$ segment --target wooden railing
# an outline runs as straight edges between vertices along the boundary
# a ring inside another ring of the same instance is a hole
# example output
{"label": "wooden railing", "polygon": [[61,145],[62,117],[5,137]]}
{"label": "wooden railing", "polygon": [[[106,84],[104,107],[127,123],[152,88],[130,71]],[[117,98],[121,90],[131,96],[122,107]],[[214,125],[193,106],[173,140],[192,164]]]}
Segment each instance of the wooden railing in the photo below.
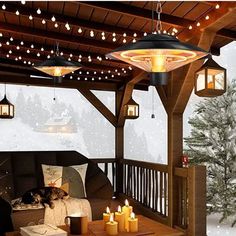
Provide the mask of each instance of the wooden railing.
{"label": "wooden railing", "polygon": [[167,165],[157,164],[139,161],[129,160],[122,160],[123,166],[123,193],[132,198],[144,206],[151,209],[153,211],[166,218],[168,212],[167,205],[167,193],[168,187],[167,182],[168,184],[167,173]]}
{"label": "wooden railing", "polygon": [[[123,191],[119,193],[120,199],[128,198],[135,205],[141,207],[141,211],[149,217],[166,224],[168,223],[168,166],[166,165],[132,160],[124,159],[117,163],[115,159],[91,159],[96,162],[109,178],[114,188],[114,192],[117,192],[117,180],[122,179],[122,183]],[[206,220],[205,216],[206,206],[206,170],[204,166],[195,166],[188,168],[175,168],[174,175],[177,184],[176,188],[178,193],[177,198],[177,206],[178,204],[177,217],[175,227],[181,229],[187,236],[199,236],[206,235],[205,230]],[[123,176],[118,176],[118,167],[121,167]]]}

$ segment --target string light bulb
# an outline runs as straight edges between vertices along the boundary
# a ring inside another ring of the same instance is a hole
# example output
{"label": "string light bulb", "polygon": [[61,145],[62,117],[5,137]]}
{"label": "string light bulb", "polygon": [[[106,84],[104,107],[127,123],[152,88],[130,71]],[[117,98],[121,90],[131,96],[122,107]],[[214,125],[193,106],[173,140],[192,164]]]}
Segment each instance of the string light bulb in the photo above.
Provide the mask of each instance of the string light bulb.
{"label": "string light bulb", "polygon": [[115,41],[116,43],[116,38],[115,37],[112,39],[114,43]]}
{"label": "string light bulb", "polygon": [[44,51],[44,49],[45,48],[41,47],[41,51]]}
{"label": "string light bulb", "polygon": [[54,23],[56,20],[55,15],[54,17],[53,15],[51,19]]}
{"label": "string light bulb", "polygon": [[66,29],[69,30],[70,30],[70,26],[68,22],[65,24]]}
{"label": "string light bulb", "polygon": [[39,7],[37,10],[37,14],[40,15],[41,13],[41,9]]}
{"label": "string light bulb", "polygon": [[92,29],[90,32],[90,37],[94,37],[94,31]]}
{"label": "string light bulb", "polygon": [[196,26],[197,25],[198,28],[200,26],[200,22],[197,22]]}
{"label": "string light bulb", "polygon": [[123,43],[126,43],[127,42],[125,38],[123,39]]}
{"label": "string light bulb", "polygon": [[205,18],[206,20],[210,20],[208,19],[210,18],[208,14]]}
{"label": "string light bulb", "polygon": [[18,46],[15,48],[18,50],[20,50],[20,47]]}
{"label": "string light bulb", "polygon": [[218,4],[216,4],[215,8],[218,9],[220,8],[220,5]]}
{"label": "string light bulb", "polygon": [[20,14],[18,10],[17,10],[15,14],[18,16],[20,15],[18,14]]}
{"label": "string light bulb", "polygon": [[3,37],[3,35],[4,34],[0,33],[0,37]]}
{"label": "string light bulb", "polygon": [[42,24],[46,24],[46,22],[44,18],[42,21]]}
{"label": "string light bulb", "polygon": [[22,45],[24,45],[24,42],[22,41],[19,43]]}
{"label": "string light bulb", "polygon": [[30,52],[29,48],[26,52],[29,54]]}
{"label": "string light bulb", "polygon": [[22,0],[21,3],[23,5],[25,5],[26,1]]}
{"label": "string light bulb", "polygon": [[10,37],[10,41],[13,41],[13,37]]}
{"label": "string light bulb", "polygon": [[40,53],[38,51],[37,56],[40,57]]}
{"label": "string light bulb", "polygon": [[55,23],[54,26],[56,28],[58,28],[58,23]]}
{"label": "string light bulb", "polygon": [[29,15],[29,20],[33,20],[33,16],[31,15]]}
{"label": "string light bulb", "polygon": [[191,25],[187,28],[190,30],[192,30],[192,25]]}
{"label": "string light bulb", "polygon": [[80,27],[78,30],[78,33],[82,34],[80,33],[82,33],[82,29]]}
{"label": "string light bulb", "polygon": [[123,33],[123,37],[126,37],[128,35],[125,33]]}
{"label": "string light bulb", "polygon": [[2,10],[6,10],[6,7],[3,3],[2,8]]}
{"label": "string light bulb", "polygon": [[10,42],[8,41],[5,43],[8,45],[10,45]]}
{"label": "string light bulb", "polygon": [[137,33],[134,33],[133,36],[136,37],[137,37]]}
{"label": "string light bulb", "polygon": [[34,47],[34,45],[32,43],[31,46],[32,50]]}

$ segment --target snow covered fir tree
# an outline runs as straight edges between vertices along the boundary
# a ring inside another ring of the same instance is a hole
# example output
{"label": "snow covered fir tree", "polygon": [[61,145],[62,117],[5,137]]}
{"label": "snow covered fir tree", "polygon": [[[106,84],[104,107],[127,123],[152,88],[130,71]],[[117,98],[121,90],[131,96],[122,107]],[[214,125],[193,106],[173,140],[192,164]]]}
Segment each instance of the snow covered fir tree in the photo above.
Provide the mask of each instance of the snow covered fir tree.
{"label": "snow covered fir tree", "polygon": [[202,100],[197,104],[193,115],[188,121],[191,126],[191,132],[189,137],[185,138],[185,143],[186,147],[185,152],[189,157],[191,165],[200,164],[205,164],[207,168],[207,209],[209,214],[216,213],[220,214],[221,217],[219,223],[224,222],[229,217],[232,219],[231,224],[232,226],[236,225],[236,79],[228,85],[227,92],[222,96],[214,98],[209,98]]}

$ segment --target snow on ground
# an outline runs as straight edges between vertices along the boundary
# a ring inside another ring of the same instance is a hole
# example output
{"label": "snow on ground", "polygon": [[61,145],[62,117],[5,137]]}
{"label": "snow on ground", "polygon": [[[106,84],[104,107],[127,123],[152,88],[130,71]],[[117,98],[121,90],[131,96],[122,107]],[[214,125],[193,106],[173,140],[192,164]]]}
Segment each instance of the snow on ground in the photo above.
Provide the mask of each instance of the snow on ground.
{"label": "snow on ground", "polygon": [[232,227],[231,228],[231,223],[233,222],[232,218],[228,218],[225,222],[219,224],[220,215],[218,214],[213,214],[207,217],[207,236],[218,236],[216,235],[224,236],[236,236],[236,226]]}

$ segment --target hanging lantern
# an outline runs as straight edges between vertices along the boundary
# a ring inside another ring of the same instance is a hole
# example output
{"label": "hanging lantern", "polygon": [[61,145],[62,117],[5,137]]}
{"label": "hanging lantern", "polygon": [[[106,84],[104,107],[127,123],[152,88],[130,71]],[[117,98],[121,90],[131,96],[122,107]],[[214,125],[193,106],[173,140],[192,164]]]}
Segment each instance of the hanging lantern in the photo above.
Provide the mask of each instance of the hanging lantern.
{"label": "hanging lantern", "polygon": [[57,43],[56,55],[53,57],[37,64],[34,67],[34,68],[43,72],[55,78],[59,78],[60,79],[65,75],[75,71],[81,68],[82,66],[80,63],[76,62],[69,61],[64,58],[65,57],[59,56],[59,47]]}
{"label": "hanging lantern", "polygon": [[219,96],[225,93],[226,89],[226,69],[222,67],[218,64],[210,57],[196,73],[195,76],[195,94],[201,97],[212,97]]}
{"label": "hanging lantern", "polygon": [[6,84],[5,86],[5,93],[4,97],[0,102],[0,118],[3,119],[10,119],[14,118],[14,105],[10,103],[6,97]]}
{"label": "hanging lantern", "polygon": [[127,119],[137,119],[139,116],[139,104],[136,103],[132,98],[133,97],[131,97],[127,104],[124,105],[124,117]]}

